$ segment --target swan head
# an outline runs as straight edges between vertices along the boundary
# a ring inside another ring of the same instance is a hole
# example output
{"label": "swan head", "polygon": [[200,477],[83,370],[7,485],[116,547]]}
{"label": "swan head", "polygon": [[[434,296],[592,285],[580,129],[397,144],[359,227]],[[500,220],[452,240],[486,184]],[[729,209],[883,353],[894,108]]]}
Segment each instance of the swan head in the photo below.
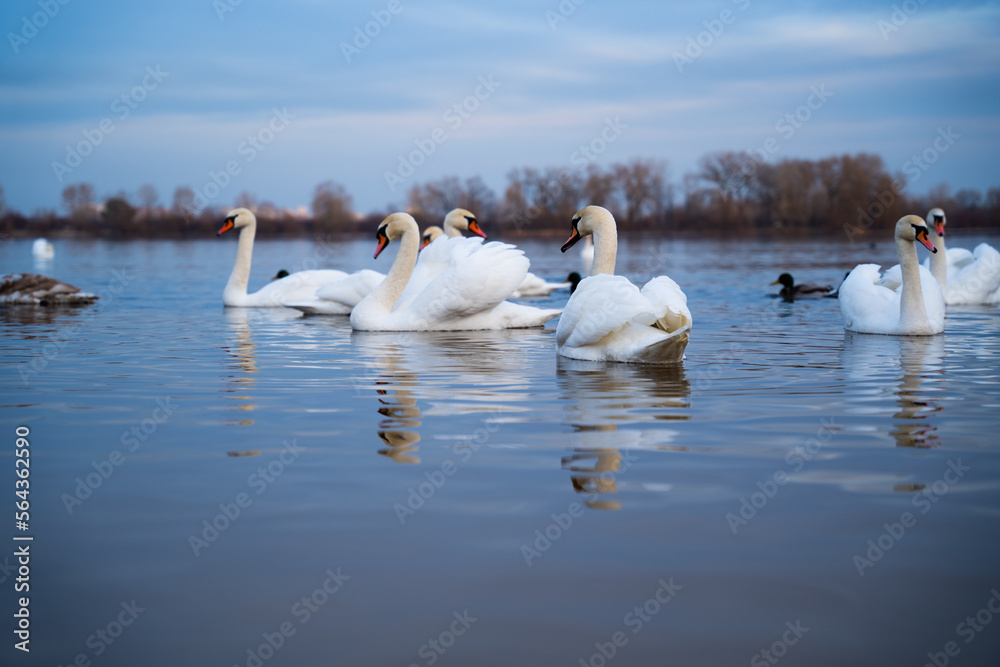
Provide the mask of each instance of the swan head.
{"label": "swan head", "polygon": [[783,273],[778,277],[779,278],[770,284],[773,285],[781,284],[783,287],[791,289],[794,285],[794,280],[791,274],[787,273]]}
{"label": "swan head", "polygon": [[585,236],[591,235],[599,224],[604,223],[609,220],[614,226],[614,219],[612,214],[606,209],[602,207],[594,205],[590,205],[581,209],[573,216],[572,223],[572,232],[570,237],[562,247],[560,251],[564,252]]}
{"label": "swan head", "polygon": [[897,222],[895,232],[895,238],[910,242],[918,241],[933,253],[938,252],[929,237],[929,229],[925,221],[917,215],[906,215]]}
{"label": "swan head", "polygon": [[422,249],[444,234],[443,228],[436,226],[429,226],[424,232],[421,239],[420,249]]}
{"label": "swan head", "polygon": [[447,230],[448,227],[461,231],[468,231],[483,238],[487,238],[487,236],[480,226],[475,215],[466,209],[460,208],[456,208],[451,211],[445,216],[444,225]]}
{"label": "swan head", "polygon": [[927,216],[927,222],[934,225],[935,231],[938,236],[944,236],[944,230],[946,223],[946,219],[944,211],[940,208],[936,207],[929,210]]}
{"label": "swan head", "polygon": [[243,208],[238,208],[230,211],[226,217],[223,225],[218,232],[216,236],[220,236],[226,232],[236,228],[242,228],[248,226],[255,226],[256,222],[255,216],[249,209]]}
{"label": "swan head", "polygon": [[418,229],[415,219],[407,213],[399,212],[390,215],[381,222],[376,233],[376,238],[378,244],[373,258],[377,258],[392,240],[399,238],[408,231],[415,231]]}

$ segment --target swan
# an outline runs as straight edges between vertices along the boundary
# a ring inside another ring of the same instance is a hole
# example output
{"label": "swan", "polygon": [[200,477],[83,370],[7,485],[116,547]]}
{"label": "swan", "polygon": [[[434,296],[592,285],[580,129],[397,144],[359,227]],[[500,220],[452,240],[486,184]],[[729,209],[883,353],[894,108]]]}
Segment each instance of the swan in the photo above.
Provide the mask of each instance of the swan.
{"label": "swan", "polygon": [[250,273],[253,244],[256,228],[256,219],[253,213],[245,208],[237,208],[228,213],[223,225],[216,235],[219,236],[235,228],[240,230],[236,262],[223,293],[224,306],[264,307],[280,307],[283,301],[293,301],[311,299],[318,288],[327,283],[346,276],[344,272],[336,270],[309,270],[296,272],[284,277],[273,280],[256,292],[248,295],[247,288]]}
{"label": "swan", "polygon": [[[935,207],[928,212],[926,221],[934,227],[933,243],[939,251],[923,261],[923,266],[929,269],[941,288],[947,305],[1000,303],[1000,253],[989,244],[981,243],[972,251],[962,248],[947,248],[945,241],[946,216],[942,209]],[[898,289],[901,282],[900,266],[896,264],[885,273],[882,284],[891,289]]]}
{"label": "swan", "polygon": [[665,276],[654,277],[641,290],[624,277],[614,275],[617,249],[617,234],[615,220],[609,211],[599,206],[587,206],[576,213],[572,221],[572,234],[562,248],[563,253],[582,238],[593,234],[595,253],[590,276],[581,281],[567,303],[556,332],[558,354],[570,358],[594,361],[602,360],[633,363],[672,364],[683,360],[692,322],[686,296],[673,280]]}
{"label": "swan", "polygon": [[100,298],[97,295],[81,291],[79,288],[44,275],[12,273],[0,276],[0,305],[39,305],[43,306],[60,305],[84,305],[89,304]]}
{"label": "swan", "polygon": [[939,285],[927,269],[919,265],[914,241],[918,241],[932,252],[938,252],[929,238],[929,230],[924,220],[917,215],[907,215],[900,219],[895,226],[895,241],[901,268],[901,286],[897,291],[881,284],[878,264],[860,264],[852,270],[839,288],[839,300],[846,331],[893,335],[932,335],[944,331],[944,298]]}
{"label": "swan", "polygon": [[529,262],[522,252],[509,245],[495,242],[485,244],[479,239],[446,239],[454,247],[449,266],[410,299],[401,300],[405,288],[413,273],[419,251],[420,236],[416,221],[407,213],[394,213],[383,220],[375,234],[378,242],[375,254],[376,259],[392,240],[400,240],[396,258],[385,280],[353,309],[350,319],[352,329],[367,331],[446,331],[537,327],[560,314],[560,310],[546,310],[510,303],[505,300],[523,280]]}
{"label": "swan", "polygon": [[1000,289],[1000,253],[989,244],[981,243],[971,252],[963,248],[947,249],[945,241],[945,227],[947,223],[944,211],[939,208],[932,208],[928,213],[927,220],[934,225],[934,243],[939,252],[924,261],[924,266],[928,267],[943,291],[946,305],[997,303],[995,299]]}
{"label": "swan", "polygon": [[442,228],[438,226],[429,226],[424,232],[421,238],[421,242],[420,249],[423,250],[428,245],[444,234],[444,232]]}
{"label": "swan", "polygon": [[32,253],[35,259],[42,260],[48,260],[54,257],[54,245],[45,238],[37,238],[32,245]]}
{"label": "swan", "polygon": [[782,288],[778,294],[786,301],[792,301],[797,297],[805,297],[810,296],[821,297],[829,295],[834,289],[830,286],[821,286],[805,284],[796,285],[792,275],[788,273],[782,273],[771,285],[781,284]]}
{"label": "swan", "polygon": [[529,272],[522,283],[512,295],[512,298],[518,298],[544,296],[549,296],[554,290],[571,288],[572,284],[570,280],[558,283],[549,282]]}
{"label": "swan", "polygon": [[[370,270],[363,270],[345,276],[324,285],[317,290],[312,300],[283,302],[285,306],[299,310],[307,315],[349,315],[357,304],[377,287],[385,278],[385,274]],[[474,215],[465,209],[454,209],[447,214],[444,222],[445,230],[437,226],[429,226],[421,237],[420,253],[415,271],[416,278],[411,278],[412,289],[407,288],[406,298],[415,294],[448,266],[451,246],[437,245],[434,251],[423,251],[426,247],[439,238],[462,238],[462,230],[469,230],[485,238]]]}

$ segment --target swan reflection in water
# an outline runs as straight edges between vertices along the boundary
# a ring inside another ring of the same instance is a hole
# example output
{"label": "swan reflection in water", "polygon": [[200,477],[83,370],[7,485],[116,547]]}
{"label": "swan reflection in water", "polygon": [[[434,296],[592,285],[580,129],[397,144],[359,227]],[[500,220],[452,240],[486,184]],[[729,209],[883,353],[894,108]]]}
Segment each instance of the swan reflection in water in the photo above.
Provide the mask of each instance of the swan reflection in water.
{"label": "swan reflection in water", "polygon": [[[516,412],[529,411],[530,394],[525,393],[526,380],[517,350],[519,342],[534,343],[544,334],[538,330],[511,330],[505,331],[445,332],[352,332],[351,339],[359,357],[368,360],[353,380],[358,393],[374,390],[378,398],[378,412],[383,418],[378,425],[377,436],[383,446],[379,453],[401,463],[419,464],[417,443],[422,439],[418,430],[426,416],[458,417],[482,414],[484,424],[513,419]],[[479,443],[473,434],[438,434],[437,438]],[[476,431],[493,432],[489,428]]]}
{"label": "swan reflection in water", "polygon": [[929,418],[943,409],[936,400],[934,386],[935,376],[942,376],[945,352],[943,336],[889,336],[845,332],[843,357],[845,370],[860,377],[870,376],[874,385],[884,387],[889,377],[899,378],[893,389],[897,408],[892,416],[894,420],[890,433],[899,447],[932,448],[941,444],[934,425]]}
{"label": "swan reflection in water", "polygon": [[660,427],[649,428],[655,423],[690,419],[690,387],[683,366],[659,366],[587,362],[558,357],[557,362],[557,381],[562,393],[566,415],[565,423],[573,428],[571,452],[561,458],[562,467],[569,471],[573,490],[586,496],[584,503],[592,509],[618,510],[622,501],[607,496],[618,493],[618,476],[625,475],[637,460],[636,451],[687,451],[686,447],[674,443],[678,431]]}

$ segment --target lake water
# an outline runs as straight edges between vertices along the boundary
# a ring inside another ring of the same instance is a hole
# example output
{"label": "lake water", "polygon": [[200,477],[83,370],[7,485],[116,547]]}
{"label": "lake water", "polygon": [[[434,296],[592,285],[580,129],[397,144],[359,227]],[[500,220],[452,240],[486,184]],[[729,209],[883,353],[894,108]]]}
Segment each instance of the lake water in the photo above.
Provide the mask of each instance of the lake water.
{"label": "lake water", "polygon": [[[353,334],[345,318],[304,318],[284,309],[223,309],[220,296],[236,252],[233,238],[179,242],[56,241],[55,262],[35,267],[27,240],[0,243],[1,270],[42,272],[107,295],[96,307],[76,310],[0,309],[4,488],[11,536],[30,533],[31,656],[12,649],[14,541],[3,550],[4,664],[17,665],[469,665],[925,665],[997,665],[1000,652],[1000,310],[989,307],[950,307],[944,335],[924,339],[846,334],[835,299],[782,303],[768,284],[786,269],[803,282],[835,283],[859,261],[895,264],[893,244],[886,243],[622,240],[618,270],[638,281],[665,272],[684,288],[695,321],[686,360],[679,369],[597,364],[556,359],[553,321],[547,329],[487,333]],[[317,258],[321,267],[389,269],[395,249],[372,261],[374,238],[319,247],[308,241],[258,241],[251,290],[275,273]],[[30,531],[13,528],[15,428],[31,429]],[[558,280],[579,267],[576,250],[560,255],[562,238],[522,243],[537,274]],[[956,234],[950,245],[971,247],[980,239]],[[557,292],[534,305],[563,304],[568,293]]]}

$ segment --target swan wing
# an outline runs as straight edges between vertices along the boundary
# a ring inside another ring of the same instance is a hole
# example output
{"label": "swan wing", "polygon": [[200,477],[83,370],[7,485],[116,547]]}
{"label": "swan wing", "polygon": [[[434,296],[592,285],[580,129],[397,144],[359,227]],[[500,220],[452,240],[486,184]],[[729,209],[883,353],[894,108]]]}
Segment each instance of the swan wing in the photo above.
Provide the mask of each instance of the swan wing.
{"label": "swan wing", "polygon": [[605,338],[631,321],[646,325],[652,325],[660,319],[649,299],[642,295],[639,289],[625,277],[606,274],[600,274],[583,279],[568,301],[558,325],[556,336],[558,346],[577,348],[600,343]]}
{"label": "swan wing", "polygon": [[404,291],[400,298],[398,303],[405,303],[424,290],[431,282],[451,265],[452,255],[464,248],[481,245],[484,239],[478,237],[466,238],[440,236],[419,252],[416,264]]}
{"label": "swan wing", "polygon": [[845,279],[839,290],[839,302],[846,329],[854,331],[873,333],[888,333],[891,329],[898,327],[900,293],[881,284],[880,266],[873,264],[866,264],[855,267]]}
{"label": "swan wing", "polygon": [[689,327],[693,324],[691,314],[687,304],[687,297],[674,280],[666,276],[660,276],[651,280],[642,288],[641,293],[649,302],[657,319],[652,325],[670,334],[684,327]]}
{"label": "swan wing", "polygon": [[315,295],[318,299],[336,302],[352,307],[357,305],[361,300],[375,289],[385,278],[385,274],[371,270],[365,269],[348,275],[341,279],[325,284],[316,291]]}
{"label": "swan wing", "polygon": [[342,279],[348,275],[344,272],[337,270],[307,270],[293,273],[283,278],[272,281],[253,294],[247,294],[246,302],[238,305],[251,306],[278,306],[286,302],[295,302],[308,301],[313,299],[317,290],[326,283]]}
{"label": "swan wing", "polygon": [[[1000,253],[989,244],[981,243],[971,253],[963,249],[972,259],[953,270],[951,263],[951,250],[949,250],[949,265],[945,296],[948,304],[973,304],[988,303],[993,294],[1000,288]],[[958,260],[964,262],[966,258],[962,257]]]}
{"label": "swan wing", "polygon": [[493,242],[482,244],[480,239],[455,237],[450,241],[464,241],[453,246],[449,266],[409,301],[400,301],[397,309],[405,309],[414,316],[428,322],[442,322],[467,317],[494,309],[516,290],[526,275],[529,263],[523,252],[508,244]]}

